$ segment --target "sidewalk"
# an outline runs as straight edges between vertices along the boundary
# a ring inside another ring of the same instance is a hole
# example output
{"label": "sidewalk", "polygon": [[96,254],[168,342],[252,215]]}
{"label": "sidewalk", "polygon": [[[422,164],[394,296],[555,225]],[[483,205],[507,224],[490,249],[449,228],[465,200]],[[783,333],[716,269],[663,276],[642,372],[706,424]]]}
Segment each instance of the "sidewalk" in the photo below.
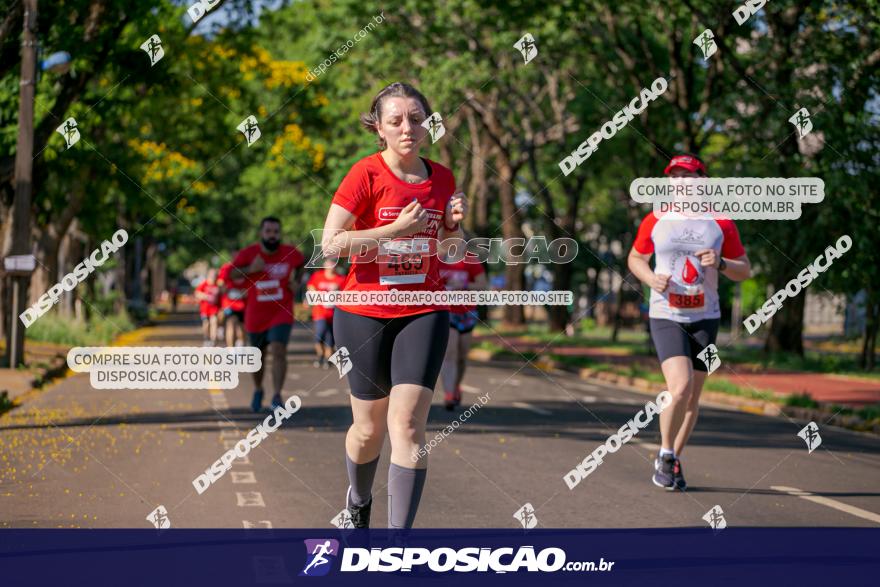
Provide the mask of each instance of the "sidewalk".
{"label": "sidewalk", "polygon": [[[752,364],[723,363],[719,369],[712,377],[743,387],[769,392],[781,397],[806,393],[815,401],[858,408],[868,405],[880,403],[880,381],[843,375],[771,370]],[[660,372],[657,359],[651,356],[630,354],[629,349],[616,347],[589,347],[555,344],[551,346],[519,337],[505,337],[503,347],[510,352],[550,354],[567,357],[583,357],[599,363],[608,363],[623,366],[635,366],[650,371]],[[474,337],[474,344],[484,341],[497,345],[501,344],[496,335],[478,335]]]}

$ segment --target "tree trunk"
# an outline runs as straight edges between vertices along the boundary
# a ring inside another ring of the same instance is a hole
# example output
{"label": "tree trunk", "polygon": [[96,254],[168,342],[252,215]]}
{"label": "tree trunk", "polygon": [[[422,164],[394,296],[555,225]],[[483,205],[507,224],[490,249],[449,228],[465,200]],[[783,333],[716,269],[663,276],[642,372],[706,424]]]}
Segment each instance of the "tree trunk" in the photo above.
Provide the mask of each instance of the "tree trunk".
{"label": "tree trunk", "polygon": [[[803,292],[794,298],[789,298],[778,312],[773,316],[765,346],[766,352],[779,352],[783,351],[794,352],[800,356],[804,354],[802,335],[804,318],[805,296]],[[787,281],[774,281],[774,284],[778,282],[784,283]]]}
{"label": "tree trunk", "polygon": [[875,363],[875,348],[876,340],[880,323],[878,316],[880,309],[874,299],[873,291],[867,291],[865,308],[866,312],[866,319],[864,336],[862,350],[859,360],[859,366],[863,369],[868,371],[873,370]]}
{"label": "tree trunk", "polygon": [[[506,239],[523,238],[522,223],[514,199],[514,189],[512,183],[517,172],[503,154],[499,158],[499,169],[500,175],[499,188],[502,216],[502,236]],[[509,290],[522,291],[526,288],[524,277],[525,264],[519,263],[510,263],[505,265],[505,274],[506,280],[505,289]],[[506,305],[503,309],[503,323],[505,327],[513,327],[525,325],[524,309],[523,305]]]}

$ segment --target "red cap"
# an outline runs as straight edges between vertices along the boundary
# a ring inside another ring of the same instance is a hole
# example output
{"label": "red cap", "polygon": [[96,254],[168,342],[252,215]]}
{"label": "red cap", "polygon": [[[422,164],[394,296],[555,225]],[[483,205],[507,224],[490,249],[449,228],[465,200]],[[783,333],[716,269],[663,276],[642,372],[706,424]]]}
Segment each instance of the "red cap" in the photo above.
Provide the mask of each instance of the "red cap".
{"label": "red cap", "polygon": [[706,165],[698,158],[691,155],[677,155],[672,158],[664,171],[664,174],[669,175],[673,167],[680,167],[692,172],[701,171],[704,175],[708,175]]}

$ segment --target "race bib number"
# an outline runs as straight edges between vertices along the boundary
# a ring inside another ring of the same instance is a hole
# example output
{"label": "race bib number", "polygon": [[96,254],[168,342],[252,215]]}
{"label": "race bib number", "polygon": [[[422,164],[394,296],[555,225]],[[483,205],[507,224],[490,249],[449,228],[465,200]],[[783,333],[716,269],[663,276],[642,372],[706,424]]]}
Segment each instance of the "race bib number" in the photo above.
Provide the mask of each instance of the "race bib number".
{"label": "race bib number", "polygon": [[670,307],[680,309],[699,309],[703,307],[705,303],[705,298],[703,293],[692,295],[670,293],[668,301]]}
{"label": "race bib number", "polygon": [[280,300],[283,298],[283,291],[278,280],[267,280],[263,281],[257,281],[256,284],[257,292],[256,301],[260,302]]}
{"label": "race bib number", "polygon": [[380,271],[380,285],[420,284],[425,282],[431,261],[430,241],[426,239],[400,239],[380,243],[377,261]]}
{"label": "race bib number", "polygon": [[705,295],[703,285],[698,285],[688,286],[675,282],[671,282],[668,297],[668,303],[671,308],[675,308],[679,310],[695,310],[702,309],[705,304]]}

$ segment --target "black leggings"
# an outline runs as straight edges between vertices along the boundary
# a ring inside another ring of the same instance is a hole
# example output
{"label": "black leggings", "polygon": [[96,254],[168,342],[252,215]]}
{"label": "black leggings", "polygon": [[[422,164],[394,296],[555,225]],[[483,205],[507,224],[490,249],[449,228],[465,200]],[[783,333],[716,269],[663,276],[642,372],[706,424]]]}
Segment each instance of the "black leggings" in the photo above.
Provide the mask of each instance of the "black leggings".
{"label": "black leggings", "polygon": [[681,323],[666,319],[658,319],[650,318],[650,325],[651,336],[661,364],[667,359],[676,356],[690,357],[694,371],[708,372],[706,365],[697,356],[707,345],[715,343],[720,323],[720,319],[706,319],[690,323]]}
{"label": "black leggings", "polygon": [[337,307],[333,322],[334,338],[339,349],[346,348],[352,365],[348,378],[352,395],[362,400],[375,400],[389,396],[392,387],[401,384],[414,384],[433,390],[436,384],[445,354],[449,335],[449,312],[445,310],[397,318],[376,318],[352,314]]}

